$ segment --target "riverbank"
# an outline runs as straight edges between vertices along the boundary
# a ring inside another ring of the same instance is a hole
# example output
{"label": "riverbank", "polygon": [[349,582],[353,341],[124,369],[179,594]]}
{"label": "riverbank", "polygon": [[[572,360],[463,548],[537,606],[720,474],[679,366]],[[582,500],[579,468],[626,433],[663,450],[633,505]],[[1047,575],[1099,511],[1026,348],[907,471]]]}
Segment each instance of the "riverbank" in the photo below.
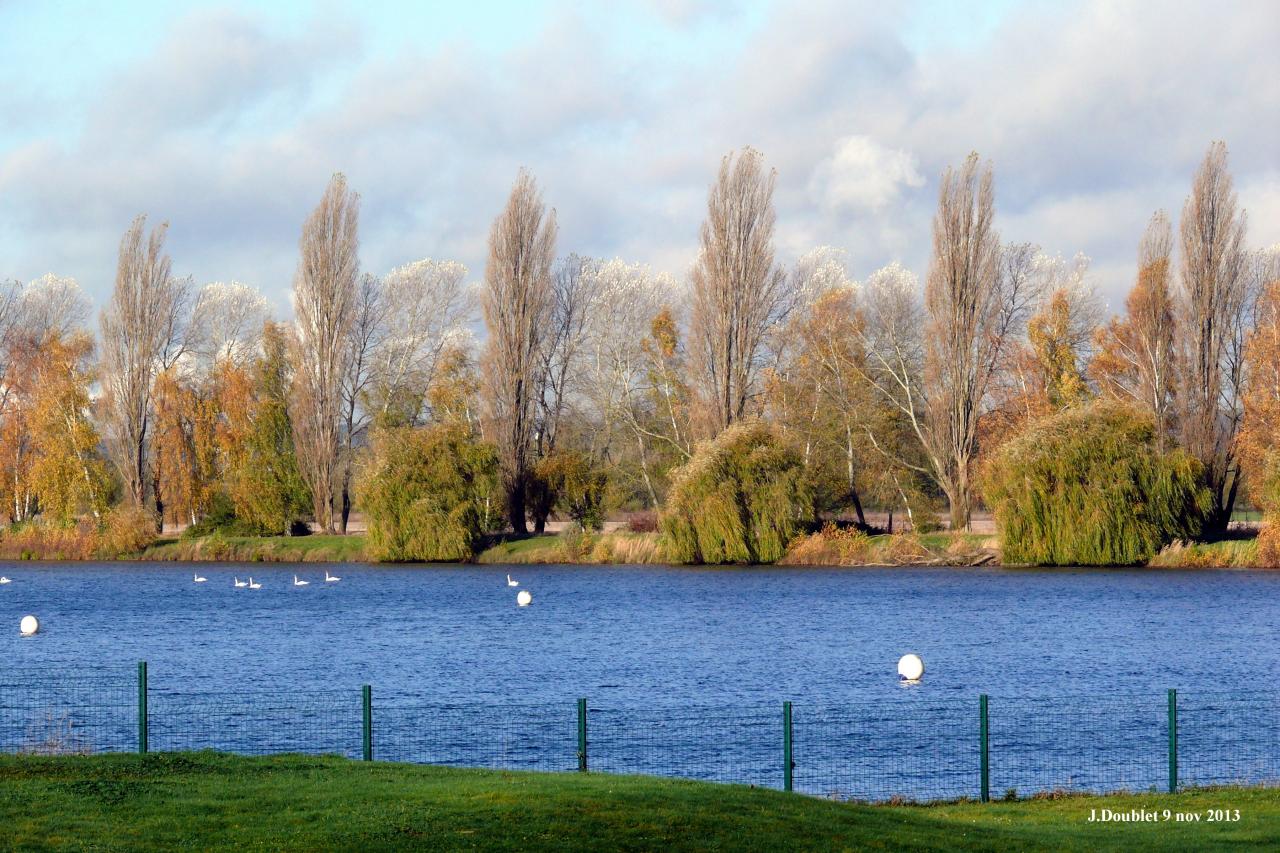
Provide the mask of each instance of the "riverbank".
{"label": "riverbank", "polygon": [[[158,539],[143,548],[110,555],[76,550],[59,537],[42,540],[27,535],[19,547],[5,549],[0,539],[0,557],[12,560],[47,560],[66,561],[116,559],[183,562],[367,562],[364,534],[256,537],[215,534],[203,537],[171,537]],[[940,532],[866,535],[855,531],[830,528],[797,538],[777,565],[791,566],[1001,566],[999,540],[990,534]],[[600,533],[563,532],[521,537],[499,536],[474,559],[478,564],[564,564],[605,565],[666,564],[671,562],[657,533],[616,530]],[[1258,566],[1256,539],[1245,537],[1212,542],[1174,543],[1155,556],[1148,565],[1154,568],[1249,568]]]}
{"label": "riverbank", "polygon": [[[643,850],[765,850],[902,849],[925,850],[1205,850],[1273,847],[1280,838],[1280,792],[1275,789],[1196,790],[1176,795],[1059,796],[983,804],[968,801],[926,805],[863,805],[740,786],[634,776],[470,770],[305,756],[241,757],[206,753],[76,757],[0,756],[0,825],[5,826],[6,846],[24,850],[105,849],[138,850],[328,849]],[[1100,822],[1103,811],[1131,819]]]}

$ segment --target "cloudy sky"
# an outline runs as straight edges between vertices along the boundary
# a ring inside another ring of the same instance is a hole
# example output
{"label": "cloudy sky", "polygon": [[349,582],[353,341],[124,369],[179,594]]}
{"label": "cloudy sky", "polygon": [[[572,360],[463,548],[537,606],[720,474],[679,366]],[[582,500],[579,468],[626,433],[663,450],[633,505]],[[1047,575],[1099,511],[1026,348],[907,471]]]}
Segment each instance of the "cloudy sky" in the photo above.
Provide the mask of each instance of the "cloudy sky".
{"label": "cloudy sky", "polygon": [[362,263],[375,273],[424,256],[460,260],[480,278],[487,230],[520,166],[533,170],[560,219],[560,251],[642,261],[683,278],[692,260],[709,184],[721,155],[744,145],[756,146],[778,171],[778,255],[786,263],[818,244],[842,247],[857,278],[896,258],[923,275],[939,175],[974,149],[995,164],[999,227],[1005,239],[1040,243],[1049,253],[1090,255],[1099,292],[1117,307],[1132,277],[1136,242],[1154,209],[1180,210],[1193,171],[1211,139],[1226,139],[1253,246],[1280,244],[1280,5],[1274,0],[1227,2],[898,3],[657,0],[612,3],[526,2],[384,3],[225,3],[123,2],[41,4],[0,0],[0,277],[28,280],[48,272],[75,277],[100,305],[111,286],[119,237],[137,212],[168,223],[175,271],[201,282],[236,279],[256,285],[285,313],[300,224],[334,171],[343,171],[362,196]]}

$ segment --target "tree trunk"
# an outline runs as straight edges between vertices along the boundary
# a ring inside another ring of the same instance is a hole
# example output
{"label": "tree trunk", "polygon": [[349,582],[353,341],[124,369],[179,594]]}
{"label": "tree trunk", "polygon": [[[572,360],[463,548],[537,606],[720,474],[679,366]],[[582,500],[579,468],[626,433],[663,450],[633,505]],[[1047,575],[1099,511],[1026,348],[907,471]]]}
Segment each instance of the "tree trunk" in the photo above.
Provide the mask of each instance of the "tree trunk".
{"label": "tree trunk", "polygon": [[349,475],[344,481],[341,494],[340,534],[345,536],[348,532],[348,526],[351,509]]}
{"label": "tree trunk", "polygon": [[153,479],[154,506],[157,517],[156,524],[156,532],[162,535],[164,524],[164,505],[160,485],[160,478],[158,472]]}
{"label": "tree trunk", "polygon": [[507,514],[508,522],[515,533],[521,535],[528,534],[525,509],[526,501],[526,492],[523,480],[507,485]]}
{"label": "tree trunk", "polygon": [[969,530],[971,511],[969,491],[963,485],[958,485],[948,492],[950,523],[950,529],[954,531]]}

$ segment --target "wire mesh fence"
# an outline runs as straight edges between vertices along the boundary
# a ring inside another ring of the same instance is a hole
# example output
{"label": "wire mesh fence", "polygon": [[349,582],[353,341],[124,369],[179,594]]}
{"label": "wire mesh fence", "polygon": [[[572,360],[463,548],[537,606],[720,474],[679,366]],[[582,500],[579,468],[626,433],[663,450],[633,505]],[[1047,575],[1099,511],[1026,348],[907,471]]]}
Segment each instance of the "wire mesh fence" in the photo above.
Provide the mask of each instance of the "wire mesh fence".
{"label": "wire mesh fence", "polygon": [[1146,791],[1221,784],[1280,785],[1280,692],[1189,693],[1040,697],[938,697],[912,690],[886,701],[839,704],[808,702],[759,704],[732,707],[697,704],[632,707],[619,701],[519,704],[423,702],[410,696],[382,697],[364,690],[202,692],[147,678],[144,665],[136,672],[114,670],[51,683],[35,672],[0,672],[0,752],[46,754],[213,749],[241,754],[308,753],[465,767],[555,771],[582,769],[749,784],[844,800],[999,798],[1009,793]]}
{"label": "wire mesh fence", "polygon": [[947,799],[978,794],[980,745],[977,700],[949,699],[941,700],[849,705],[812,705],[796,703],[793,710],[793,733],[794,789],[834,799],[885,800],[897,797],[912,799]]}

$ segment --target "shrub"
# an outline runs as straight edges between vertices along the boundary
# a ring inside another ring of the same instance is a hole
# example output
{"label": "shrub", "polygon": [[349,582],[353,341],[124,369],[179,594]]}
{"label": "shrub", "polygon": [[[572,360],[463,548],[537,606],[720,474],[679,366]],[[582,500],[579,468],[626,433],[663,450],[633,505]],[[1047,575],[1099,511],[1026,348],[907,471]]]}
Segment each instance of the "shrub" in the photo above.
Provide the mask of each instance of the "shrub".
{"label": "shrub", "polygon": [[157,538],[158,517],[153,510],[127,503],[112,508],[103,518],[98,539],[97,551],[99,557],[110,559],[141,552]]}
{"label": "shrub", "polygon": [[984,492],[1002,535],[1003,556],[1006,563],[1042,565],[1131,565],[1146,562],[1168,542],[1198,536],[1210,501],[1198,463],[1182,450],[1159,453],[1151,420],[1118,403],[1102,402],[1073,408],[1040,421],[1004,445],[989,461],[984,472]]}
{"label": "shrub", "polygon": [[466,561],[474,557],[484,534],[480,504],[489,493],[497,471],[497,458],[492,446],[475,441],[463,426],[440,425],[427,428],[393,428],[378,430],[373,441],[373,456],[358,492],[368,522],[367,556],[380,561]]}
{"label": "shrub", "polygon": [[813,491],[805,475],[801,456],[766,425],[752,421],[736,424],[711,441],[700,444],[691,460],[673,472],[667,503],[659,521],[663,537],[673,559],[687,563],[768,563],[780,559],[791,539],[814,519]]}
{"label": "shrub", "polygon": [[584,530],[599,530],[603,527],[604,515],[604,501],[609,480],[604,471],[593,466],[586,454],[576,451],[557,451],[540,460],[536,469],[535,475],[555,497],[556,505]]}

